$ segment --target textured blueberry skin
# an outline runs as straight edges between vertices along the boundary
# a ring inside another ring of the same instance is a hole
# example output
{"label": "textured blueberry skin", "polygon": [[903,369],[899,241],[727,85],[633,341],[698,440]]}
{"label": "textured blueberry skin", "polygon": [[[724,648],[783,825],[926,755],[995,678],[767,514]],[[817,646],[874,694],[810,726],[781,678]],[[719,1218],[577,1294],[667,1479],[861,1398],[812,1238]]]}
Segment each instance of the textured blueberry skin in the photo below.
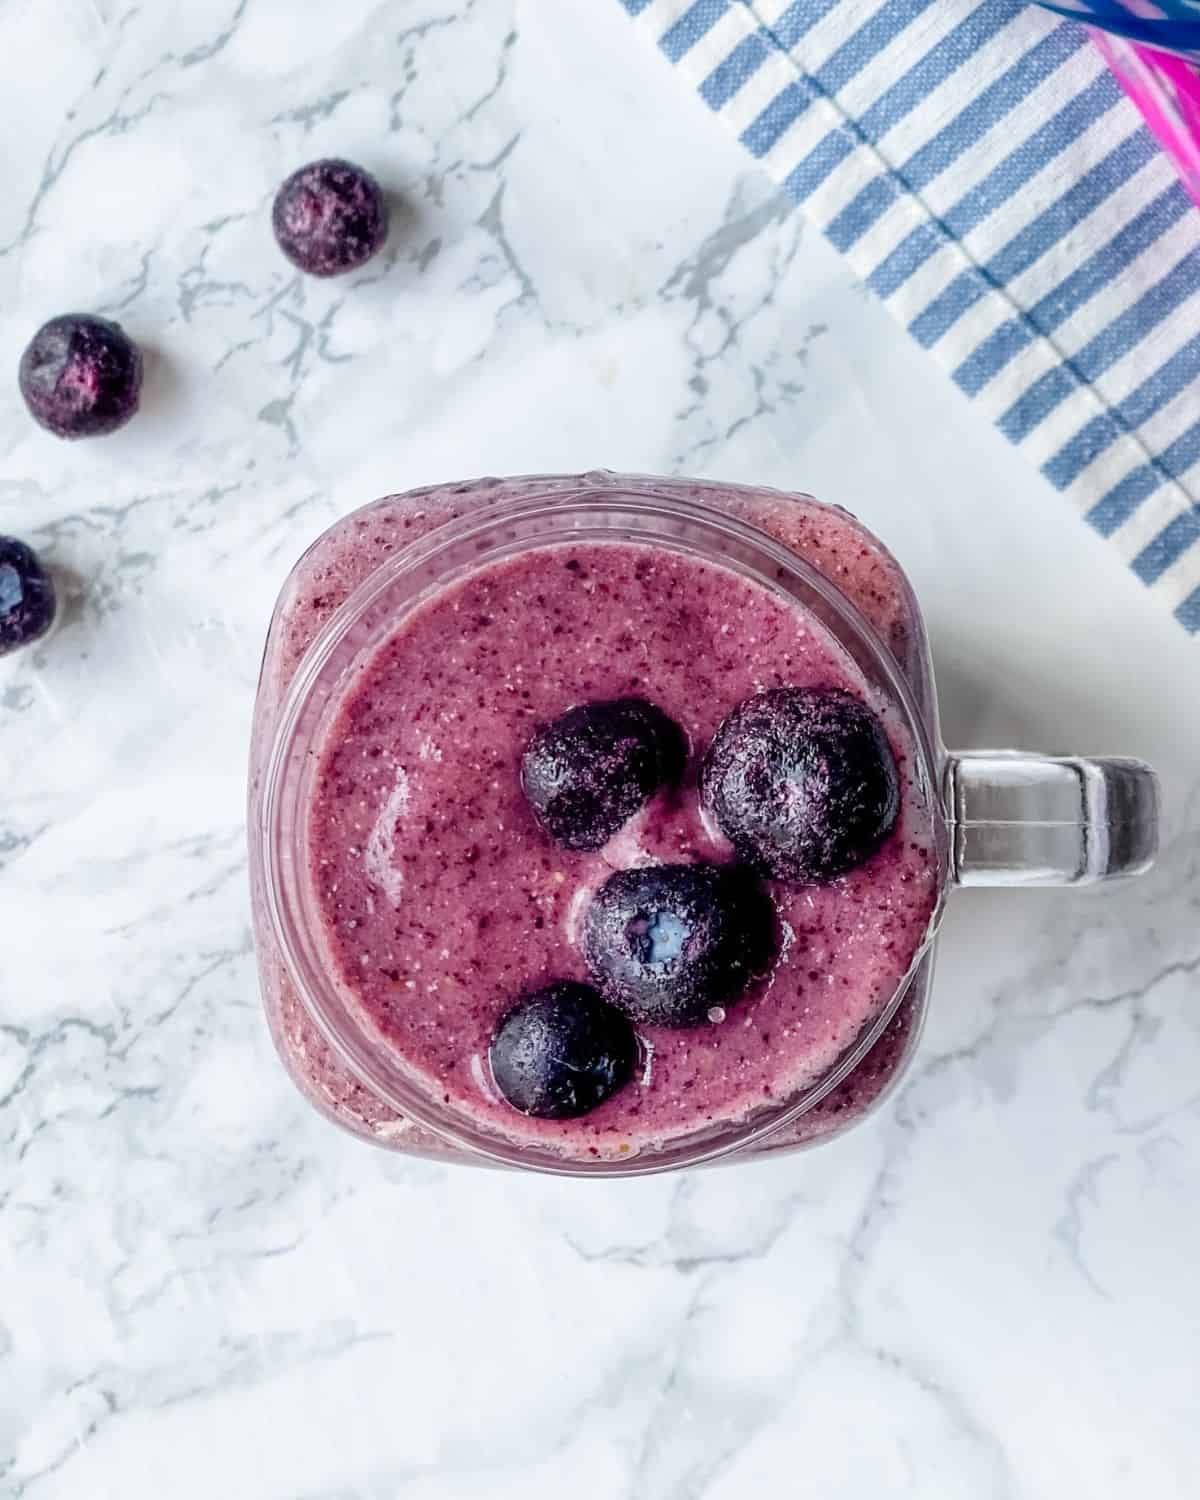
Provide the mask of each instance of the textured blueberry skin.
{"label": "textured blueberry skin", "polygon": [[50,629],[56,614],[56,595],[52,580],[31,548],[14,538],[0,536],[0,655],[5,655],[42,637]]}
{"label": "textured blueberry skin", "polygon": [[603,995],[637,1022],[672,1027],[694,1026],[707,1021],[709,1010],[736,1000],[753,977],[767,969],[775,946],[775,917],[771,902],[752,874],[744,869],[703,864],[654,866],[618,871],[597,891],[585,915],[583,941],[585,962]]}
{"label": "textured blueberry skin", "polygon": [[43,427],[60,438],[75,439],[109,434],[126,424],[138,410],[143,372],[142,352],[117,323],[87,314],[66,314],[50,320],[37,333],[22,355],[19,370],[19,389],[33,418]]}
{"label": "textured blueberry skin", "polygon": [[382,248],[388,233],[388,209],[379,183],[363,169],[341,159],[322,159],[303,166],[286,179],[274,199],[272,222],[276,239],[285,256],[302,271],[321,278],[342,274],[363,265]]}
{"label": "textured blueberry skin", "polygon": [[747,698],[720,724],[701,767],[701,797],[741,858],[761,873],[796,883],[824,883],[857,867],[877,851],[896,825],[900,804],[900,778],[892,750],[880,718],[862,701],[837,689],[780,688]]}
{"label": "textured blueberry skin", "polygon": [[686,743],[680,727],[653,705],[636,697],[579,705],[534,732],[522,761],[521,777],[524,794],[543,828],[560,846],[577,851],[593,851],[602,847],[663,785],[679,780],[686,760]]}
{"label": "textured blueberry skin", "polygon": [[589,985],[562,980],[528,995],[506,1014],[497,1028],[488,1053],[493,1077],[504,1098],[523,1114],[546,1119],[574,1118],[591,1111],[631,1079],[636,1059],[636,1039],[628,1020]]}

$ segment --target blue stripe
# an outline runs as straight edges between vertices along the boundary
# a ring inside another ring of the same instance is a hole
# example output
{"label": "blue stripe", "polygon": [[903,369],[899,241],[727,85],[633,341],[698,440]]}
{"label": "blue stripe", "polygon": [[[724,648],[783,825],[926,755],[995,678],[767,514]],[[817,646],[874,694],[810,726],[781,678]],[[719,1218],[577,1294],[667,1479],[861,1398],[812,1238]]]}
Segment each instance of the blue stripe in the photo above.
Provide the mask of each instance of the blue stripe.
{"label": "blue stripe", "polygon": [[949,238],[935,221],[927,221],[918,225],[876,268],[868,277],[868,284],[880,298],[887,298],[910,278],[915,271]]}
{"label": "blue stripe", "polygon": [[813,87],[807,79],[798,79],[787,84],[741,134],[740,139],[756,158],[766,154],[807,107],[814,95]]}
{"label": "blue stripe", "polygon": [[942,337],[970,306],[994,286],[1003,285],[1026,270],[1158,153],[1158,149],[1149,130],[1141,126],[1002,248],[983,269],[964,272],[910,324],[910,330],[923,346],[928,347]]}
{"label": "blue stripe", "polygon": [[[977,142],[1087,42],[1086,32],[1072,28],[1057,28],[1040,41],[895,170],[906,189],[920,192]],[[898,194],[894,187],[884,194],[878,189],[878,180],[866,186],[835,221],[828,231],[836,247],[845,251],[878,219]]]}
{"label": "blue stripe", "polygon": [[[990,0],[969,15],[937,43],[863,114],[858,126],[867,141],[876,142],[929,96],[938,86],[1025,9],[1020,0]],[[909,0],[922,12],[930,0]],[[822,87],[828,86],[822,77]]]}
{"label": "blue stripe", "polygon": [[1026,140],[967,192],[945,215],[946,227],[955,235],[961,237],[973,230],[1080,136],[1093,123],[1123,98],[1123,91],[1110,73],[1105,72],[1035,131]]}
{"label": "blue stripe", "polygon": [[989,275],[974,268],[959,274],[941,294],[910,322],[909,331],[923,347],[930,348],[975,303],[995,286]]}
{"label": "blue stripe", "polygon": [[1164,475],[1179,479],[1200,460],[1200,421],[1196,421],[1164,449],[1153,462],[1141,465],[1127,475],[1098,501],[1087,514],[1087,519],[1103,535],[1111,535],[1164,480]]}
{"label": "blue stripe", "polygon": [[635,16],[641,13],[651,2],[651,0],[621,0],[630,15]]}
{"label": "blue stripe", "polygon": [[[863,69],[890,41],[936,0],[889,0],[862,28],[841,45],[811,77],[788,83],[741,135],[742,142],[759,158],[768,152],[816,95],[833,95]],[[823,179],[816,178],[802,196],[807,196]]]}
{"label": "blue stripe", "polygon": [[1155,457],[1155,464],[1172,478],[1179,479],[1195,464],[1200,460],[1200,420],[1186,429]]}
{"label": "blue stripe", "polygon": [[676,63],[695,45],[728,10],[730,0],[696,0],[661,37],[659,45],[670,61]]}
{"label": "blue stripe", "polygon": [[849,129],[842,128],[828,134],[789,174],[784,183],[785,190],[798,202],[803,202],[855,149],[856,139]]}
{"label": "blue stripe", "polygon": [[[1155,284],[1131,307],[1115,319],[1091,341],[1078,357],[1084,377],[1092,382],[1137,346],[1157,327],[1200,291],[1200,249],[1188,252],[1160,281]],[[1196,322],[1194,315],[1189,321]]]}
{"label": "blue stripe", "polygon": [[1190,547],[1200,539],[1200,509],[1194,508],[1173,519],[1138,555],[1132,563],[1133,570],[1142,581],[1149,584],[1155,581]]}
{"label": "blue stripe", "polygon": [[782,50],[787,51],[833,9],[839,0],[793,0],[792,4],[769,28],[771,34]]}
{"label": "blue stripe", "polygon": [[1069,362],[1063,362],[1035,380],[996,422],[1000,429],[1013,443],[1022,440],[1058,405],[1081,383]]}
{"label": "blue stripe", "polygon": [[1150,464],[1143,464],[1128,474],[1096,503],[1087,514],[1088,521],[1104,536],[1110,536],[1162,483],[1162,475]]}
{"label": "blue stripe", "polygon": [[1113,238],[1028,310],[1026,317],[1008,321],[985,340],[955,372],[955,381],[970,395],[976,395],[1019,350],[1031,342],[1037,330],[1048,335],[1100,291],[1107,289],[1127,266],[1189,211],[1192,202],[1182,185],[1175,182],[1153,200]]}
{"label": "blue stripe", "polygon": [[827,226],[826,233],[836,248],[841,251],[847,251],[886,210],[897,199],[898,191],[890,177],[880,176],[872,180]]}
{"label": "blue stripe", "polygon": [[1001,249],[989,264],[989,275],[1004,284],[1027,269],[1157,155],[1158,147],[1148,128],[1140,128],[1119,144],[1071,188]]}
{"label": "blue stripe", "polygon": [[1200,630],[1200,588],[1196,588],[1174,611],[1175,616],[1187,631],[1194,633]]}
{"label": "blue stripe", "polygon": [[721,109],[759,68],[774,47],[785,53],[834,8],[839,0],[796,0],[771,26],[762,26],[758,32],[742,40],[701,86],[701,93],[713,109]]}
{"label": "blue stripe", "polygon": [[1091,383],[1139,343],[1169,314],[1200,289],[1200,249],[1186,254],[1165,277],[1104,328],[1072,358],[1037,379],[997,422],[1003,432],[1014,442],[1020,443],[1079,383]]}
{"label": "blue stripe", "polygon": [[1033,342],[1036,331],[1031,317],[1010,319],[988,336],[954,372],[953,379],[966,394],[973,396],[1023,349]]}
{"label": "blue stripe", "polygon": [[710,73],[700,86],[700,93],[712,110],[720,110],[734,95],[757,69],[769,52],[769,45],[761,33],[752,33],[741,40],[728,56]]}
{"label": "blue stripe", "polygon": [[1180,183],[1174,182],[1153,199],[1111,239],[1033,306],[1031,313],[1044,331],[1055,329],[1100,291],[1107,288],[1145,250],[1161,237],[1191,209],[1190,197]]}
{"label": "blue stripe", "polygon": [[[859,120],[830,132],[789,178],[786,185],[799,202],[811,194],[849,154],[857,140],[877,143],[893,126],[901,121],[985,42],[1021,12],[1020,0],[989,0],[939,42],[873,104]],[[871,59],[861,55],[860,47],[875,39],[866,35],[886,18],[890,24],[902,19],[905,26],[933,0],[897,0],[879,12],[812,77],[819,92],[833,94]],[[883,46],[892,37],[886,36],[878,45]]]}
{"label": "blue stripe", "polygon": [[[822,91],[831,95],[841,90],[897,36],[933,4],[936,0],[886,0],[863,25],[840,46],[831,55],[813,76]],[[946,39],[910,71],[915,72],[926,64],[938,50],[946,45]],[[969,22],[962,22],[951,35],[966,31]]]}
{"label": "blue stripe", "polygon": [[1196,335],[1112,411],[1093,418],[1043,466],[1042,472],[1059,489],[1068,487],[1088,465],[1123,434],[1140,426],[1177,395],[1200,371],[1200,335]]}
{"label": "blue stripe", "polygon": [[1094,381],[1135,347],[1170,314],[1200,290],[1200,248],[1186,254],[1135,302],[1113,320],[1081,349],[1072,361],[1087,381]]}
{"label": "blue stripe", "polygon": [[973,187],[943,216],[940,229],[927,222],[918,226],[893,250],[867,280],[880,297],[890,297],[951,236],[963,237],[996,210],[1124,96],[1122,90],[1110,73],[1104,73],[1045,123]]}
{"label": "blue stripe", "polygon": [[902,174],[914,191],[924,188],[999,121],[1005,117],[1087,43],[1086,33],[1074,28],[1057,28],[1028,52],[960,112],[956,119],[915,152]]}

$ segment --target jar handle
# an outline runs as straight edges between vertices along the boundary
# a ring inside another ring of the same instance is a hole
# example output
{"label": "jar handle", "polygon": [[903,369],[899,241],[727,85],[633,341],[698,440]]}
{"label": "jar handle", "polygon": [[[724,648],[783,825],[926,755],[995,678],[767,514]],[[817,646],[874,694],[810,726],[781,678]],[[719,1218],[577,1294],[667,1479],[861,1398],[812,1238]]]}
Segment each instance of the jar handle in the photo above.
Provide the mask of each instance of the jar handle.
{"label": "jar handle", "polygon": [[946,806],[950,825],[953,879],[961,886],[1054,886],[1083,885],[1138,874],[1149,868],[1157,851],[1160,802],[1158,779],[1152,769],[1137,759],[1046,757],[1016,752],[975,751],[950,754],[945,771]]}

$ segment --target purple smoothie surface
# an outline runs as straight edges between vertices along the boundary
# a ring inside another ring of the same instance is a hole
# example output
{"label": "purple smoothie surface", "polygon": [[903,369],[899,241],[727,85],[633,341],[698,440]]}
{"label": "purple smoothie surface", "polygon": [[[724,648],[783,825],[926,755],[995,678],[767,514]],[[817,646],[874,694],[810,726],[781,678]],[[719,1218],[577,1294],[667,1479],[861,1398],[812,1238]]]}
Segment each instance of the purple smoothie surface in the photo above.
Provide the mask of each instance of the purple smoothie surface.
{"label": "purple smoothie surface", "polygon": [[[310,816],[309,868],[322,915],[324,955],[364,1022],[380,1036],[431,1099],[506,1138],[533,1139],[571,1155],[626,1155],[776,1107],[823,1077],[892,999],[926,934],[937,893],[928,815],[910,771],[911,749],[894,714],[885,719],[905,789],[898,827],[875,856],[828,885],[770,884],[783,941],[770,974],[705,1024],[680,1030],[641,1025],[643,1056],[634,1081],[584,1117],[568,1121],[528,1120],[498,1096],[488,1072],[486,1052],[498,1021],[522,993],[558,979],[587,979],[578,933],[585,902],[612,870],[636,864],[732,860],[732,850],[704,826],[696,786],[695,766],[725,714],[754,693],[786,685],[834,688],[866,698],[869,691],[849,659],[799,606],[720,565],[648,545],[596,541],[582,546],[548,545],[482,568],[420,607],[363,666],[327,733]],[[663,793],[595,855],[559,848],[539,827],[522,793],[519,764],[533,729],[577,704],[627,695],[645,695],[684,729],[692,764],[680,790]]]}
{"label": "purple smoothie surface", "polygon": [[[802,612],[722,568],[659,552],[630,564],[638,549],[607,543],[577,571],[547,549],[476,577],[421,610],[375,656],[327,739],[314,809],[313,874],[324,885],[322,942],[366,1026],[387,1039],[434,1101],[510,1140],[556,1146],[569,1157],[618,1157],[750,1115],[818,1077],[889,1001],[926,935],[938,892],[928,812],[911,778],[905,733],[881,704],[904,776],[904,806],[898,832],[867,865],[827,887],[772,888],[792,935],[772,977],[729,1008],[724,1020],[680,1034],[640,1027],[644,1045],[636,1080],[590,1115],[570,1122],[526,1120],[500,1099],[486,1074],[491,1027],[516,996],[545,980],[585,976],[576,937],[583,901],[613,867],[647,860],[728,859],[732,852],[703,826],[695,793],[695,763],[721,716],[751,691],[778,683],[838,685],[867,696],[854,668]],[[531,727],[582,700],[631,691],[641,692],[683,723],[693,746],[689,775],[680,793],[662,795],[599,854],[572,854],[549,843],[522,800],[515,768]],[[254,800],[286,688],[310,642],[338,605],[389,556],[434,526],[493,502],[576,489],[582,481],[564,478],[479,482],[383,499],[336,524],[300,560],[282,594],[272,624],[257,707],[252,782]],[[846,513],[797,496],[674,482],[667,489],[755,523],[825,573],[865,615],[915,682],[923,673],[920,623],[902,574],[884,549]],[[282,964],[259,899],[255,910],[264,993],[275,1042],[298,1085],[323,1112],[357,1133],[401,1149],[452,1155],[454,1150],[402,1117],[347,1072],[313,1025]],[[842,1084],[764,1147],[797,1145],[853,1122],[885,1091],[912,1043],[921,995],[907,997],[878,1042]],[[545,571],[536,641],[517,595],[535,587]],[[470,819],[447,820],[449,803],[473,807]],[[618,477],[592,475],[587,485],[622,487]]]}

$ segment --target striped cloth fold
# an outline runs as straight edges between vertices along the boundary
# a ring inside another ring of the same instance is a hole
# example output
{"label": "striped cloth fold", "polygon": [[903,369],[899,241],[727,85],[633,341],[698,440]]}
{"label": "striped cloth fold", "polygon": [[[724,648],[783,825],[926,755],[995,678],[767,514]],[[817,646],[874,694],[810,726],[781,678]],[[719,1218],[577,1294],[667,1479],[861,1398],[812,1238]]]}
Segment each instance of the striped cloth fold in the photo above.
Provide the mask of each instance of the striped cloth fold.
{"label": "striped cloth fold", "polygon": [[619,0],[753,155],[823,229],[861,277],[1009,438],[1121,553],[1188,631],[1200,630],[1200,214],[1082,27],[1008,0]]}

